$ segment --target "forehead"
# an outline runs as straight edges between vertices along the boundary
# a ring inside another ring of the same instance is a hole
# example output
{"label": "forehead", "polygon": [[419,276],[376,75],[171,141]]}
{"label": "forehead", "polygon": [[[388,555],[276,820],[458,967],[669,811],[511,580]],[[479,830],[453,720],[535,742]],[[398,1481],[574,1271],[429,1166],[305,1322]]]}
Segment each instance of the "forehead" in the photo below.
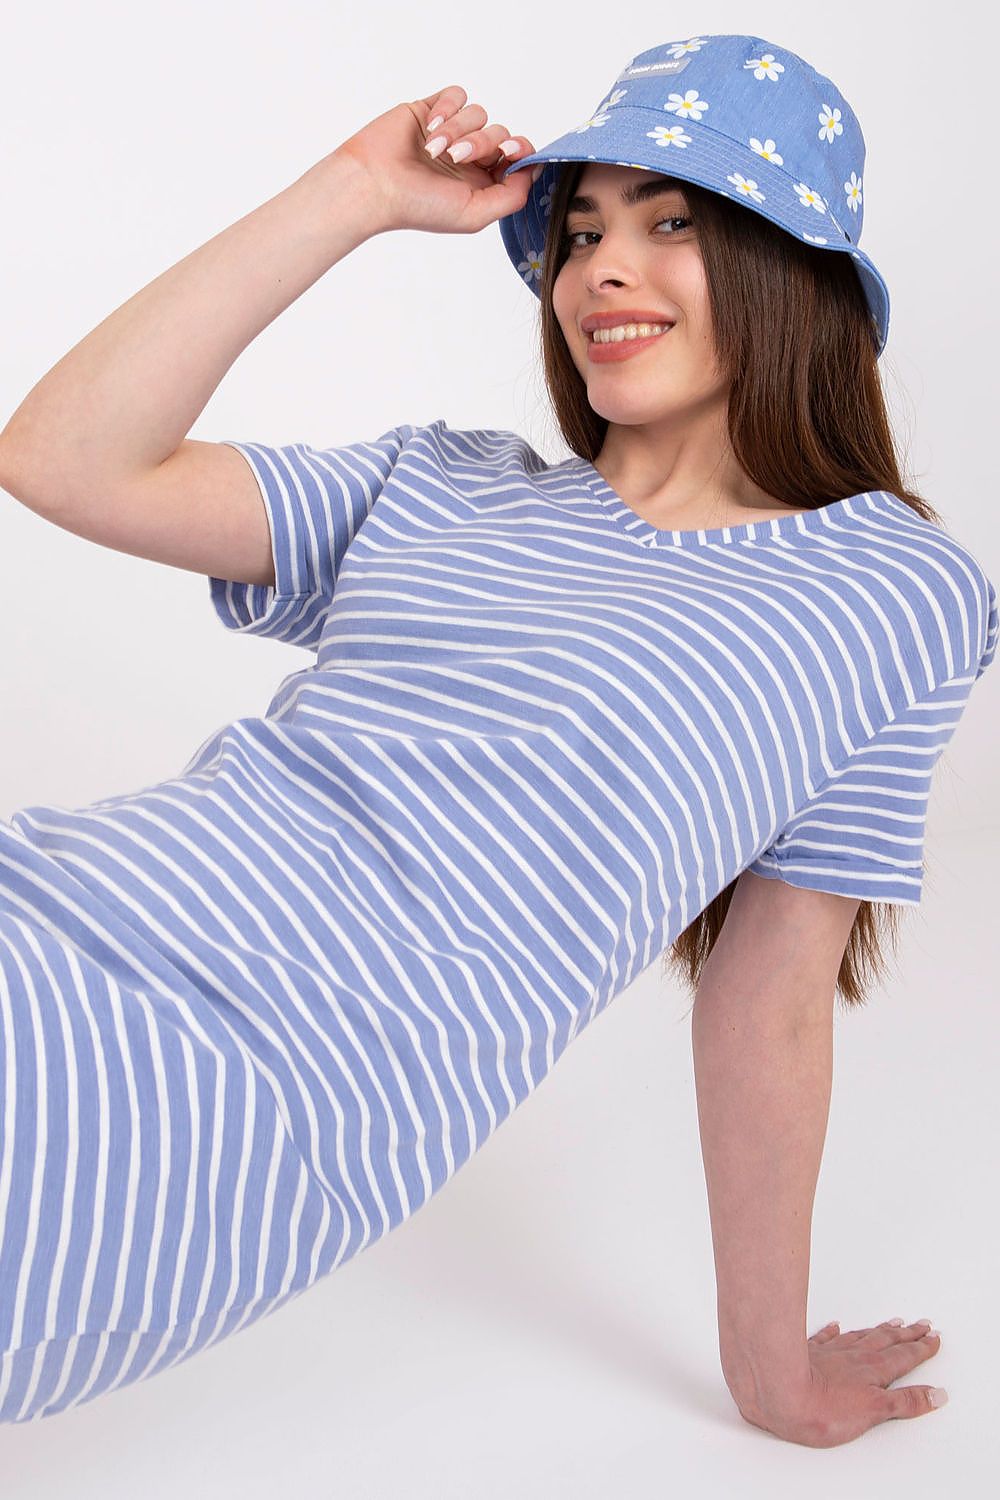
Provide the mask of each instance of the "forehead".
{"label": "forehead", "polygon": [[620,196],[626,201],[625,194],[630,188],[633,193],[641,186],[644,198],[653,192],[683,191],[683,183],[668,175],[648,169],[602,163],[588,163],[579,177],[575,191],[579,195],[591,194],[611,199]]}

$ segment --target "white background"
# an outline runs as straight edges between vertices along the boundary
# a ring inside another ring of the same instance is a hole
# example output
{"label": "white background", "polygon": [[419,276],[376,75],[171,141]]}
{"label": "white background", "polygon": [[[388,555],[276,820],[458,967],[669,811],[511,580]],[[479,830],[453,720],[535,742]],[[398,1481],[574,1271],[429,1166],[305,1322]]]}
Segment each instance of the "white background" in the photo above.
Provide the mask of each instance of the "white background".
{"label": "white background", "polygon": [[[948,1386],[951,1405],[916,1422],[892,1422],[835,1451],[786,1445],[742,1423],[723,1383],[717,1357],[712,1251],[697,1131],[686,995],[652,968],[578,1039],[553,1076],[420,1214],[282,1311],[174,1370],[39,1423],[0,1427],[0,1486],[6,1499],[296,1495],[534,1500],[615,1496],[844,1496],[977,1494],[998,1450],[990,1365],[995,1282],[998,1002],[994,860],[1000,805],[993,765],[1000,677],[984,676],[936,773],[923,905],[905,912],[899,962],[864,1014],[837,1017],[835,1095],[814,1220],[809,1332],[836,1316],[845,1328],[926,1315],[943,1331],[943,1351],[908,1379]],[[672,39],[747,29],[746,4],[488,7],[149,0],[62,2],[6,14],[0,117],[1,425],[58,359],[141,286],[292,181],[361,125],[394,104],[459,82],[491,117],[540,148],[591,113],[629,57]],[[995,580],[1000,578],[996,512],[995,75],[998,23],[979,5],[841,3],[821,10],[774,0],[765,34],[834,79],[858,113],[868,146],[863,243],[890,285],[893,323],[881,366],[908,476]],[[306,660],[296,648],[223,630],[202,577],[107,550],[60,530],[0,492],[4,626],[0,665],[0,818],[33,803],[74,807],[174,776],[217,726],[263,710],[279,680]],[[537,351],[538,302],[511,267],[495,224],[476,236],[380,235],[336,266],[244,351],[188,435],[325,447],[371,437],[402,421],[518,430],[552,462],[568,455],[549,414]]]}

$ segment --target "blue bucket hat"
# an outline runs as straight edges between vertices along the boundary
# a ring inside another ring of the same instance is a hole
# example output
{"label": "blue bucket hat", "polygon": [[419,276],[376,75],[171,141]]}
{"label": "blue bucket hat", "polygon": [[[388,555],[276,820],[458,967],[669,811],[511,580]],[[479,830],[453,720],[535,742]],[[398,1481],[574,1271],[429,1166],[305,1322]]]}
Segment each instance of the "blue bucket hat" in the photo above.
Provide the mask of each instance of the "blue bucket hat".
{"label": "blue bucket hat", "polygon": [[862,190],[866,149],[858,118],[835,85],[794,53],[757,37],[725,34],[696,37],[651,48],[630,59],[591,116],[537,152],[513,163],[503,175],[545,164],[522,209],[498,221],[508,258],[538,297],[547,223],[560,162],[596,162],[653,170],[691,182],[743,204],[811,246],[852,255],[877,331],[879,356],[885,347],[889,321],[889,294],[882,276],[859,246],[864,214]]}

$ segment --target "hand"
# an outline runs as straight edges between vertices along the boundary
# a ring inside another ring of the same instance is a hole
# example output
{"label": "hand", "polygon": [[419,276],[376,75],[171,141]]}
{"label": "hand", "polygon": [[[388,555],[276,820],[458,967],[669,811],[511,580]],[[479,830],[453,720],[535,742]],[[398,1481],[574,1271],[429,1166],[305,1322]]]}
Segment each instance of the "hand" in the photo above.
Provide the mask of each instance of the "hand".
{"label": "hand", "polygon": [[[487,113],[479,104],[468,104],[465,90],[455,84],[424,98],[394,106],[343,142],[335,154],[352,158],[367,174],[369,191],[381,229],[418,229],[434,232],[473,233],[524,206],[532,183],[529,169],[513,174],[504,182],[500,177],[511,163],[533,153],[535,148],[525,136],[512,137],[505,125],[486,125]],[[430,138],[425,127],[436,115],[444,118],[432,134],[446,136],[446,146],[433,158],[424,149]],[[457,165],[448,154],[448,148],[465,141],[473,147],[472,153]],[[499,144],[509,138],[517,140],[519,149],[510,156],[501,156]]]}
{"label": "hand", "polygon": [[811,1381],[808,1389],[768,1399],[760,1396],[739,1406],[745,1420],[789,1441],[813,1447],[830,1447],[849,1442],[884,1420],[921,1416],[935,1409],[930,1402],[931,1385],[910,1385],[888,1390],[889,1385],[938,1352],[941,1339],[923,1323],[895,1326],[889,1321],[870,1328],[840,1333],[838,1322],[830,1323],[808,1340]]}

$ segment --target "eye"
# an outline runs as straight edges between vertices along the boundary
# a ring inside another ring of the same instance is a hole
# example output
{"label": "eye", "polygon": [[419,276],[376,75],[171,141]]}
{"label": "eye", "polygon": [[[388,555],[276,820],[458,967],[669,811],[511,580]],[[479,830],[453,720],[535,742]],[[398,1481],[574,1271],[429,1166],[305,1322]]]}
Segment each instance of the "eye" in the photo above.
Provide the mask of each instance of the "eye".
{"label": "eye", "polygon": [[[599,231],[591,230],[579,230],[563,233],[561,240],[562,248],[568,251],[578,248],[575,243],[581,236],[592,235],[599,235]],[[676,215],[656,221],[655,229],[665,224],[678,225],[684,228],[691,226],[693,221],[690,216]],[[672,234],[661,237],[671,237],[679,231],[674,230]]]}

